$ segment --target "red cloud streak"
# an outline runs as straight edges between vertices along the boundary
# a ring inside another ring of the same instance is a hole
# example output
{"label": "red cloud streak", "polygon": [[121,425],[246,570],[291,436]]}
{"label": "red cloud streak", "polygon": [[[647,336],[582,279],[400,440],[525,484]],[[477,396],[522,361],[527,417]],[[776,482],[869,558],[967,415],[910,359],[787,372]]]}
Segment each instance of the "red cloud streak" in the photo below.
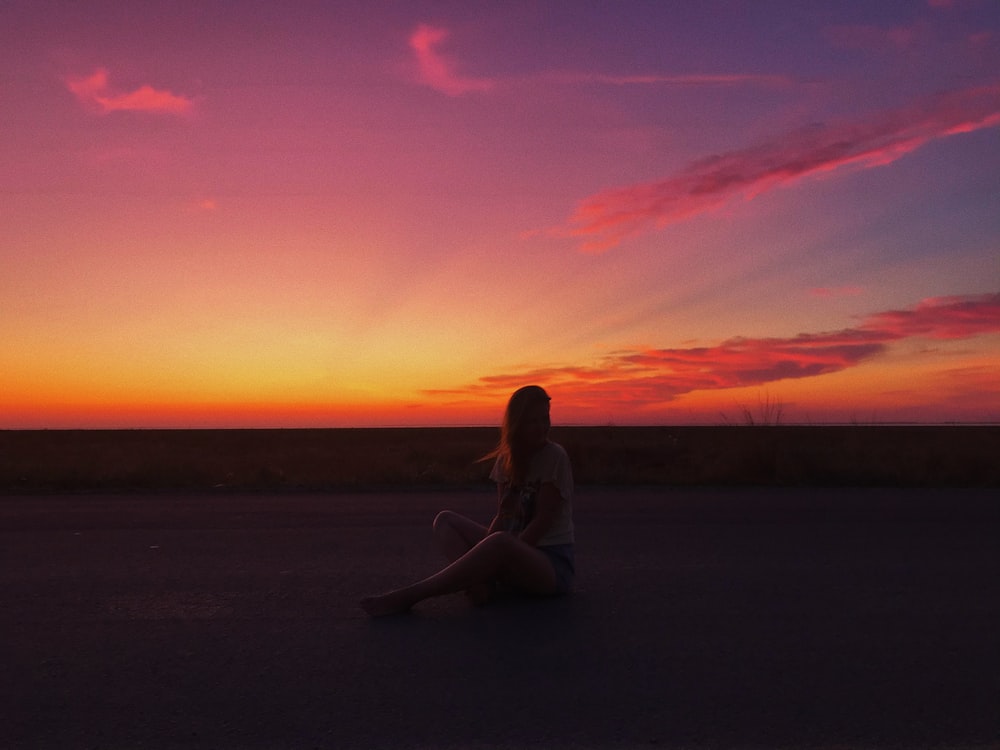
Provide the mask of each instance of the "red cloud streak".
{"label": "red cloud streak", "polygon": [[82,103],[94,107],[104,114],[116,111],[138,111],[182,115],[188,114],[193,107],[193,100],[169,92],[155,89],[148,85],[144,85],[133,91],[124,93],[113,93],[109,90],[107,70],[99,69],[91,75],[81,78],[70,78],[66,80],[67,87]]}
{"label": "red cloud streak", "polygon": [[1000,294],[969,297],[945,297],[925,299],[912,310],[898,310],[882,312],[872,316],[863,324],[865,329],[898,337],[921,336],[938,339],[961,339],[980,334],[1000,331]]}
{"label": "red cloud streak", "polygon": [[488,376],[465,388],[429,392],[435,396],[500,398],[527,382],[538,382],[559,391],[562,397],[581,406],[627,403],[631,408],[663,404],[689,392],[763,385],[774,381],[811,377],[845,370],[884,353],[890,342],[909,337],[948,339],[964,338],[987,333],[1000,333],[1000,293],[974,296],[933,298],[922,301],[914,309],[881,312],[868,317],[860,326],[836,332],[800,335],[790,338],[733,338],[711,347],[644,349],[611,353],[594,367],[574,366],[543,368],[521,373]]}
{"label": "red cloud streak", "polygon": [[847,167],[871,168],[886,165],[933,140],[1000,124],[1000,84],[937,95],[909,108],[887,112],[865,121],[829,126],[812,126],[763,144],[696,161],[678,174],[664,180],[605,191],[582,201],[566,226],[555,230],[558,235],[583,238],[582,251],[601,252],[618,245],[623,240],[716,208],[740,193],[750,197],[779,185],[789,184],[808,176]]}

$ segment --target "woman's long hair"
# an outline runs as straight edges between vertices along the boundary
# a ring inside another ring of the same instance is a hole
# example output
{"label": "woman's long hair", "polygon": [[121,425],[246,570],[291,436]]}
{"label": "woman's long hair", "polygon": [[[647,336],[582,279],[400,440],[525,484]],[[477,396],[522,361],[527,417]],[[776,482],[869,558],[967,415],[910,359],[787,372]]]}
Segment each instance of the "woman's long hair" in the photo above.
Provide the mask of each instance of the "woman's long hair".
{"label": "woman's long hair", "polygon": [[536,385],[529,385],[519,389],[512,394],[506,408],[500,430],[500,438],[496,448],[483,457],[483,461],[499,459],[501,467],[510,481],[515,484],[520,483],[527,472],[530,459],[530,452],[526,452],[517,442],[516,437],[519,432],[524,416],[532,406],[543,404],[547,407],[551,400],[544,389]]}

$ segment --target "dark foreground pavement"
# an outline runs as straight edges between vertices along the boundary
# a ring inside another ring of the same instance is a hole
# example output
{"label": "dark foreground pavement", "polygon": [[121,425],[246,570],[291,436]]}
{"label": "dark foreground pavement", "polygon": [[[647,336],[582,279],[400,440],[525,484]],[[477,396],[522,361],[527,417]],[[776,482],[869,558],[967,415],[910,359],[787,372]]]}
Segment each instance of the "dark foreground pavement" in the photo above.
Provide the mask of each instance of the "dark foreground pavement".
{"label": "dark foreground pavement", "polygon": [[306,495],[0,497],[0,748],[401,748],[801,747],[1000,747],[1000,508],[992,490],[616,490],[588,488],[577,498],[578,592],[558,601],[501,603],[473,610],[460,595],[424,603],[408,616],[372,622],[355,605],[359,596],[409,581],[437,567],[427,528],[436,510],[447,507],[482,517],[489,514],[490,493]]}

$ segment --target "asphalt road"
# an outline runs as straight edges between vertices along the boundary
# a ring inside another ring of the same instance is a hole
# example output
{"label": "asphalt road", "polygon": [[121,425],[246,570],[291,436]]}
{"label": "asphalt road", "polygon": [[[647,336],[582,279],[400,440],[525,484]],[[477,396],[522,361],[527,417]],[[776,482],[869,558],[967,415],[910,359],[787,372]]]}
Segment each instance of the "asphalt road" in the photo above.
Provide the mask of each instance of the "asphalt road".
{"label": "asphalt road", "polygon": [[422,603],[411,615],[370,621],[357,606],[358,597],[431,573],[439,563],[430,543],[429,522],[444,507],[488,518],[490,492],[315,495],[108,495],[0,497],[0,748],[456,748],[929,747],[999,747],[1000,732],[1000,501],[995,490],[626,490],[582,488],[576,505],[578,588],[570,597],[546,601],[506,601],[476,610],[459,595]]}

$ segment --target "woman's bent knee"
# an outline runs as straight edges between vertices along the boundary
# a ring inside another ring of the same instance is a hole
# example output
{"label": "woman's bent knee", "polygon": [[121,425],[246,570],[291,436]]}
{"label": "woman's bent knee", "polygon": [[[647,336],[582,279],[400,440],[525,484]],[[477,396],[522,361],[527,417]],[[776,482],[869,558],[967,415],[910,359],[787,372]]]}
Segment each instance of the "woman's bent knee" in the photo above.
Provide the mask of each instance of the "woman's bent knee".
{"label": "woman's bent knee", "polygon": [[454,526],[453,521],[459,514],[449,510],[443,510],[438,513],[435,518],[432,525],[435,532],[439,531],[443,528],[450,528]]}

